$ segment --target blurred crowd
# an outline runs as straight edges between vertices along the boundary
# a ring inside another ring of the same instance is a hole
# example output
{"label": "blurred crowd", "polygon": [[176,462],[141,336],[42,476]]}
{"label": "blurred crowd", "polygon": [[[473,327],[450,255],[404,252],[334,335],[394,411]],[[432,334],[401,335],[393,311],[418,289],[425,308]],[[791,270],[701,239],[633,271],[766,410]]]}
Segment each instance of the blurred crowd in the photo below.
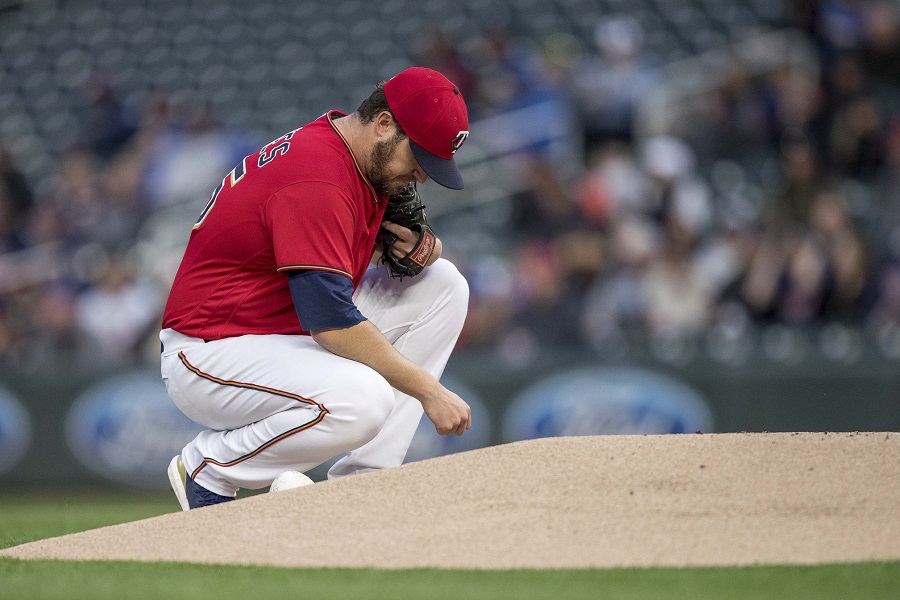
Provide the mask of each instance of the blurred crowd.
{"label": "blurred crowd", "polygon": [[[151,216],[171,206],[202,204],[210,193],[209,186],[260,144],[220,122],[206,105],[179,103],[173,93],[156,92],[147,98],[139,114],[131,114],[122,105],[108,75],[97,70],[86,84],[83,124],[76,142],[61,156],[53,182],[45,193],[35,194],[10,159],[9,152],[0,151],[0,243],[0,364],[25,371],[48,366],[85,369],[101,369],[155,359],[162,310],[174,272],[159,271],[152,262],[163,259],[165,248],[157,248],[158,255],[139,252],[138,235]],[[181,226],[189,233],[191,221],[182,220]]]}
{"label": "blurred crowd", "polygon": [[577,169],[568,168],[570,159],[536,143],[512,162],[527,185],[511,199],[511,217],[492,233],[509,241],[487,261],[472,253],[464,261],[474,293],[465,344],[498,348],[512,359],[526,361],[533,348],[556,345],[589,347],[611,353],[634,340],[674,340],[715,334],[736,341],[768,327],[796,331],[849,328],[882,340],[885,348],[896,346],[900,312],[900,10],[894,2],[811,2],[790,3],[786,26],[802,31],[814,50],[815,68],[805,68],[789,60],[757,73],[735,58],[714,75],[715,83],[685,99],[672,128],[644,136],[639,124],[641,102],[664,83],[665,69],[642,51],[643,32],[637,21],[626,16],[603,19],[597,26],[595,44],[590,52],[572,53],[566,40],[553,39],[529,53],[500,33],[485,40],[487,58],[467,72],[446,48],[437,63],[471,81],[476,112],[483,116],[540,103],[544,111],[572,114],[583,152]]}
{"label": "blurred crowd", "polygon": [[[488,29],[462,41],[441,30],[424,32],[412,50],[418,63],[438,69],[459,85],[470,106],[473,140],[478,140],[477,123],[517,114],[504,131],[522,136],[503,163],[522,184],[504,199],[500,218],[479,218],[489,207],[473,207],[483,246],[445,244],[446,254],[460,265],[471,285],[470,316],[459,346],[495,350],[513,360],[543,346],[582,346],[606,351],[634,338],[669,339],[699,336],[714,330],[737,340],[756,327],[772,325],[803,329],[839,324],[886,337],[900,332],[900,10],[894,2],[875,0],[793,0],[783,26],[802,30],[815,49],[818,69],[801,69],[790,61],[758,74],[736,59],[713,77],[714,84],[685,99],[669,132],[641,135],[640,104],[664,83],[664,58],[644,53],[642,26],[629,16],[607,16],[597,23],[594,45],[583,48],[571,35],[553,35],[539,41],[520,39],[503,30]],[[150,93],[135,115],[124,107],[109,76],[98,70],[86,84],[81,133],[58,162],[55,180],[38,194],[7,152],[0,150],[0,365],[30,371],[52,363],[92,369],[155,359],[157,332],[169,281],[138,248],[140,233],[154,214],[173,206],[203,207],[213,183],[262,143],[227,126],[227,115],[216,115],[202,102],[178,102],[174,94]]]}

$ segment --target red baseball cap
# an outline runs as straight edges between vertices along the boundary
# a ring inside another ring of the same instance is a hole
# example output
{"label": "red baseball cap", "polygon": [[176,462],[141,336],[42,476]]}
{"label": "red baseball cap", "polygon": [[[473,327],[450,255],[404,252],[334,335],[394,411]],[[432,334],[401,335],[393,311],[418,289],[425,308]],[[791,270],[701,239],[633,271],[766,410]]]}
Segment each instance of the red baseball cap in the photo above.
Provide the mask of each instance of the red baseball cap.
{"label": "red baseball cap", "polygon": [[468,136],[468,119],[466,106],[459,88],[437,71],[422,67],[411,67],[394,76],[385,83],[384,90],[387,103],[398,123],[408,136],[413,154],[426,174],[437,183],[450,189],[463,189],[463,179],[453,156]]}

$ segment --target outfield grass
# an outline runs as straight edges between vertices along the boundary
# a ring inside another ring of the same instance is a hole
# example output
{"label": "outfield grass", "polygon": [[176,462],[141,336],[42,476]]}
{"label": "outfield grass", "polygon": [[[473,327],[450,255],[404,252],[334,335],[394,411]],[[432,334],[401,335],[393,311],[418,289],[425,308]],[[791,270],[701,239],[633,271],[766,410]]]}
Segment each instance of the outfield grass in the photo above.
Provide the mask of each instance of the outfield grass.
{"label": "outfield grass", "polygon": [[105,493],[93,494],[76,492],[48,494],[30,493],[18,496],[0,495],[0,549],[35,540],[88,530],[104,526],[138,520],[176,511],[180,508],[173,496],[158,494],[142,495]]}
{"label": "outfield grass", "polygon": [[[822,600],[851,598],[900,599],[900,562],[805,567],[787,566],[742,568],[632,569],[550,571],[490,571],[303,569],[194,565],[170,563],[27,561],[0,558],[0,599],[36,599],[95,600],[239,598],[400,599],[410,598],[464,600],[552,598],[557,599],[648,599],[701,600],[793,598]],[[102,495],[0,497],[0,548],[29,541],[167,513],[177,509],[172,499],[163,496],[142,497]]]}

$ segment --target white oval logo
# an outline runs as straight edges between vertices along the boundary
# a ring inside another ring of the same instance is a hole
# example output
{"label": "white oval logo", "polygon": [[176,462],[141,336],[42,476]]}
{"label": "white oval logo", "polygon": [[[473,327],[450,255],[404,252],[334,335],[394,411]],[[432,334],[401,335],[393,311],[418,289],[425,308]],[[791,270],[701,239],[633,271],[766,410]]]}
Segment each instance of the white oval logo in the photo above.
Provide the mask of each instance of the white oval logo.
{"label": "white oval logo", "polygon": [[504,420],[504,437],[506,442],[543,437],[613,434],[655,434],[709,432],[713,429],[712,415],[706,403],[698,393],[679,380],[647,370],[628,368],[590,368],[569,371],[553,375],[534,384],[517,397],[509,407]]}
{"label": "white oval logo", "polygon": [[11,393],[4,388],[0,388],[0,474],[7,472],[17,465],[26,453],[30,445],[32,428],[28,413],[20,401]]}
{"label": "white oval logo", "polygon": [[73,404],[66,419],[66,433],[69,444],[78,460],[91,471],[107,479],[139,487],[164,489],[167,485],[166,470],[169,461],[204,428],[185,417],[169,398],[158,372],[130,372],[104,381],[86,390]]}

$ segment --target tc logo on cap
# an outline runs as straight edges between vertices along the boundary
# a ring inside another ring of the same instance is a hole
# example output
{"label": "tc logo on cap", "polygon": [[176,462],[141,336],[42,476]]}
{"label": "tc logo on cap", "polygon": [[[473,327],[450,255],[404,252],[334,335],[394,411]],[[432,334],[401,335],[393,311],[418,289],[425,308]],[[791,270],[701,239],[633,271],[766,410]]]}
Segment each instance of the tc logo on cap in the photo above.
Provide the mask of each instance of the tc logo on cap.
{"label": "tc logo on cap", "polygon": [[469,131],[460,131],[455,138],[452,143],[452,152],[454,155],[466,140],[469,134]]}

